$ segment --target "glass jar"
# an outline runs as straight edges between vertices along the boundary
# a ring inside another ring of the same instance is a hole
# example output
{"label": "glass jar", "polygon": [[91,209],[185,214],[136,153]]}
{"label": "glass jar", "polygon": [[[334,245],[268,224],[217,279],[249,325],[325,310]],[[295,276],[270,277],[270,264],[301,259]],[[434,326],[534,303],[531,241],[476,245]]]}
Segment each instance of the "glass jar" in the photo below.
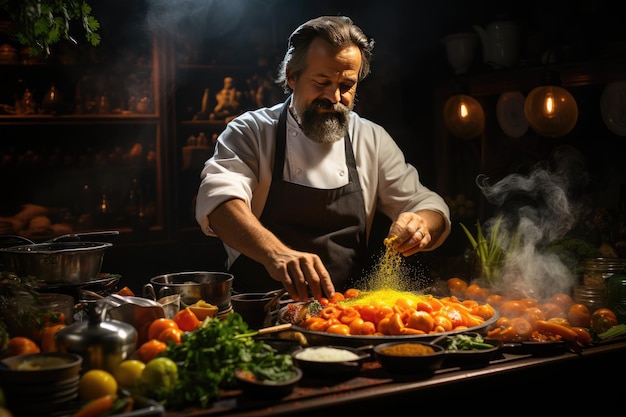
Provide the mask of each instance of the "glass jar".
{"label": "glass jar", "polygon": [[612,275],[606,282],[608,307],[616,314],[619,323],[626,323],[626,270],[623,270]]}
{"label": "glass jar", "polygon": [[592,312],[600,308],[609,306],[606,295],[606,291],[604,287],[582,285],[574,288],[572,297],[575,303],[583,304]]}
{"label": "glass jar", "polygon": [[626,259],[616,258],[593,258],[591,259],[587,259],[583,264],[583,282],[585,286],[594,286],[600,288],[606,288],[605,284],[607,279],[617,272],[618,272],[626,268]]}

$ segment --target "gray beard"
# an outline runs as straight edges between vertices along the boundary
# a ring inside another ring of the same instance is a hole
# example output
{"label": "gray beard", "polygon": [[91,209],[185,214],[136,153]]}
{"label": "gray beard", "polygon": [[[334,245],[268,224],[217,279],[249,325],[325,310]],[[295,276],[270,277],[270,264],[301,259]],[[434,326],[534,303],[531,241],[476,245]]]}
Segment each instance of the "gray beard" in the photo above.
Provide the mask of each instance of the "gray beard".
{"label": "gray beard", "polygon": [[339,141],[345,137],[347,133],[349,124],[349,108],[341,104],[337,104],[333,106],[337,113],[320,113],[316,110],[321,105],[315,101],[306,109],[302,115],[301,127],[306,136],[316,143],[325,144],[330,144]]}

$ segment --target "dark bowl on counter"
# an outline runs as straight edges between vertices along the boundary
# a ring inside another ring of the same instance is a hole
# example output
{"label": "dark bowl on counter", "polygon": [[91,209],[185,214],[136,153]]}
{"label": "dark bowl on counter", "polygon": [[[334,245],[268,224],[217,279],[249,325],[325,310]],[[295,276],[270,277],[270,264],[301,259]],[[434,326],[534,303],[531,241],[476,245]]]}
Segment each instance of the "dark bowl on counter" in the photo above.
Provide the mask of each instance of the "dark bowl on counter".
{"label": "dark bowl on counter", "polygon": [[374,346],[375,357],[386,371],[399,374],[429,374],[442,367],[446,355],[445,350],[442,346],[425,342],[415,341],[401,341],[385,343]]}
{"label": "dark bowl on counter", "polygon": [[[490,361],[500,356],[501,352],[502,342],[494,339],[482,339],[482,342],[492,347],[486,347],[463,350],[459,349],[453,349],[449,347],[449,343],[455,336],[446,336],[432,341],[433,344],[441,346],[445,349],[445,357],[443,367],[451,367],[474,368],[483,367],[488,365]],[[464,335],[472,337],[478,337],[479,333],[469,332]]]}
{"label": "dark bowl on counter", "polygon": [[261,341],[267,345],[273,348],[276,353],[281,354],[290,354],[298,350],[302,349],[302,347],[298,341],[290,339],[286,339],[278,337],[267,336],[263,337],[257,337],[256,340]]}
{"label": "dark bowl on counter", "polygon": [[278,382],[265,380],[258,380],[251,371],[242,369],[235,370],[235,378],[239,387],[241,388],[244,394],[252,397],[265,398],[279,398],[290,394],[298,384],[302,378],[303,374],[302,370],[294,366],[293,371],[293,376],[287,380]]}
{"label": "dark bowl on counter", "polygon": [[338,378],[347,377],[355,375],[362,369],[362,365],[365,360],[371,357],[370,353],[366,351],[366,348],[356,348],[341,346],[334,346],[310,346],[295,351],[291,353],[294,362],[303,372],[306,376],[326,378]]}

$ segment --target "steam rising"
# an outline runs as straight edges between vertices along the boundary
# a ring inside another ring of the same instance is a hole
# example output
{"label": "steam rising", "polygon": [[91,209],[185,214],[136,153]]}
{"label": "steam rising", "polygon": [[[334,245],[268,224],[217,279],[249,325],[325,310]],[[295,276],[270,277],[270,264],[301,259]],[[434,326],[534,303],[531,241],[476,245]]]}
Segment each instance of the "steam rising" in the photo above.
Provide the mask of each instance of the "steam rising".
{"label": "steam rising", "polygon": [[178,0],[174,1],[168,0],[148,0],[149,7],[147,15],[147,21],[148,29],[155,32],[164,31],[174,34],[178,33],[179,28],[196,33],[200,33],[207,39],[218,39],[230,34],[237,29],[241,30],[241,22],[244,12],[250,9],[250,2],[243,0]]}
{"label": "steam rising", "polygon": [[[543,163],[528,175],[512,174],[492,185],[488,184],[488,178],[480,175],[475,181],[487,200],[497,206],[499,214],[504,216],[504,222],[499,240],[501,247],[506,248],[515,232],[519,233],[521,244],[511,252],[501,277],[499,290],[507,291],[516,290],[541,292],[538,294],[527,294],[535,296],[548,295],[560,292],[569,293],[574,283],[574,276],[555,254],[542,251],[544,247],[556,239],[562,238],[575,226],[583,211],[583,204],[575,199],[580,195],[580,189],[588,183],[588,177],[584,159],[578,151],[569,147],[560,147],[555,150],[552,156],[551,165]],[[485,233],[488,237],[491,225],[495,219],[489,219],[485,224]]]}

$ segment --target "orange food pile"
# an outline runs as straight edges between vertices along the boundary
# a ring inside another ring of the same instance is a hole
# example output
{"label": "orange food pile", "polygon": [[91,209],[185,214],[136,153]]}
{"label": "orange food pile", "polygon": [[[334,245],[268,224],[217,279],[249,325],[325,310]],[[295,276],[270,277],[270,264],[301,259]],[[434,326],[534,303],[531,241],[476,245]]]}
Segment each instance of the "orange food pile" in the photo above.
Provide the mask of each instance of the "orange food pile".
{"label": "orange food pile", "polygon": [[488,331],[487,337],[501,340],[505,342],[519,342],[528,341],[539,342],[565,340],[583,346],[593,343],[590,329],[599,333],[600,328],[597,323],[610,324],[617,324],[614,313],[605,308],[591,311],[583,304],[577,303],[566,293],[557,293],[544,300],[540,300],[532,297],[508,298],[502,295],[493,293],[487,288],[483,288],[476,284],[469,285],[459,278],[449,278],[447,282],[449,293],[463,298],[484,301],[497,308],[500,316],[497,321],[495,326]]}
{"label": "orange food pile", "polygon": [[461,301],[455,296],[436,298],[431,295],[418,295],[390,290],[382,290],[370,293],[362,293],[354,298],[346,298],[335,303],[328,303],[319,314],[305,319],[300,325],[309,330],[346,335],[369,335],[373,336],[406,335],[418,335],[438,333],[456,330],[463,330],[483,324],[495,314],[495,310],[490,305],[471,300]]}

